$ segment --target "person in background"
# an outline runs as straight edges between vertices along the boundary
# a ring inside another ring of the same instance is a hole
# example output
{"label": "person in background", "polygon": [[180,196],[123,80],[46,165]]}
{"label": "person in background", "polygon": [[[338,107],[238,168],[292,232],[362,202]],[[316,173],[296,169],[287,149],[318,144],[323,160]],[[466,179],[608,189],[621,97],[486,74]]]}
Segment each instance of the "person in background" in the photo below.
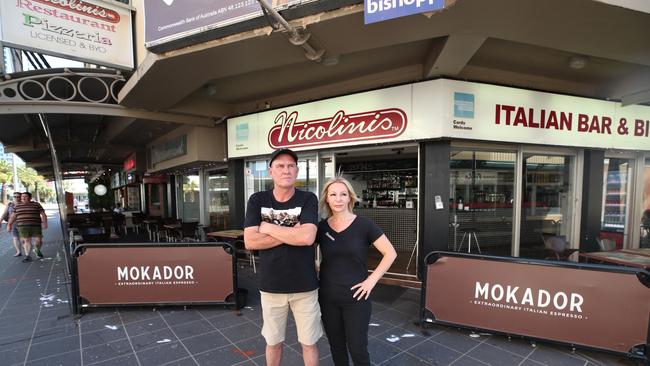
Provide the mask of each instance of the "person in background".
{"label": "person in background", "polygon": [[268,171],[274,183],[274,189],[267,191],[257,192],[249,198],[245,218],[244,240],[246,249],[259,251],[260,290],[263,319],[262,333],[266,342],[266,361],[269,366],[280,366],[289,308],[293,314],[305,366],[314,366],[319,364],[317,342],[322,336],[321,316],[318,301],[318,280],[316,275],[314,242],[318,220],[318,200],[314,194],[296,189],[295,184],[298,173],[298,158],[295,152],[288,149],[280,149],[272,153]]}
{"label": "person in background", "polygon": [[[9,202],[2,216],[2,221],[8,221],[10,217],[14,211],[15,206],[20,203],[21,199],[21,192],[14,192],[13,197],[13,201]],[[21,247],[19,235],[17,228],[15,225],[11,231],[13,243],[15,250],[14,257],[18,257],[22,255],[21,251]]]}
{"label": "person in background", "polygon": [[23,248],[25,255],[23,262],[27,262],[31,261],[30,253],[33,239],[34,243],[34,252],[38,258],[44,258],[41,251],[42,241],[42,230],[47,229],[47,217],[43,208],[38,202],[31,201],[32,195],[28,192],[21,193],[21,203],[16,205],[12,214],[8,222],[8,232],[12,231],[14,223],[17,227],[19,236],[23,244]]}
{"label": "person in background", "polygon": [[113,211],[114,213],[121,214],[124,212],[124,208],[122,206],[120,202],[116,203],[116,206]]}
{"label": "person in background", "polygon": [[[333,361],[336,366],[347,366],[349,353],[355,366],[370,365],[368,349],[368,330],[371,313],[370,295],[377,282],[390,267],[396,258],[397,254],[391,243],[379,227],[369,219],[355,215],[352,211],[355,203],[358,199],[350,183],[342,177],[331,178],[325,185],[320,200],[320,208],[326,219],[319,223],[316,240],[322,256],[319,275],[320,279],[319,301],[321,309],[323,325],[329,342]],[[375,270],[369,276],[367,263],[368,249],[372,244],[382,255],[382,259]]]}

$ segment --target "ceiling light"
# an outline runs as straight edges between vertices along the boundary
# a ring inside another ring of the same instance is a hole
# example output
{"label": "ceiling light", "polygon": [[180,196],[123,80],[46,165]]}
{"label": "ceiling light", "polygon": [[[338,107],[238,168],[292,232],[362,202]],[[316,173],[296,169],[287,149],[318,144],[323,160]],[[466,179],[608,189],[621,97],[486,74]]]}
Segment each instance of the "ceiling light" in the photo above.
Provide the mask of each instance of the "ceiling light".
{"label": "ceiling light", "polygon": [[339,56],[337,55],[332,55],[326,57],[321,60],[322,65],[327,66],[334,66],[338,64],[339,62]]}
{"label": "ceiling light", "polygon": [[208,96],[214,96],[217,92],[217,87],[213,83],[209,83],[203,86],[203,93]]}
{"label": "ceiling light", "polygon": [[577,55],[569,58],[569,65],[571,68],[576,70],[581,69],[585,67],[587,62],[587,58],[584,56]]}

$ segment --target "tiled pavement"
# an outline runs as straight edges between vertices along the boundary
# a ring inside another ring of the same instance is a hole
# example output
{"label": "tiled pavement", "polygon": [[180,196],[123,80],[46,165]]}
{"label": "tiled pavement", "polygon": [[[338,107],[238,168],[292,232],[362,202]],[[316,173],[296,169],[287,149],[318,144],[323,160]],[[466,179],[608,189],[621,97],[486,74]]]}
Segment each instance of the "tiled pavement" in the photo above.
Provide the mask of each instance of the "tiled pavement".
{"label": "tiled pavement", "polygon": [[[250,289],[248,303],[239,317],[234,311],[220,307],[118,308],[92,309],[79,318],[72,317],[70,309],[68,278],[62,251],[60,227],[56,219],[51,219],[44,248],[45,259],[25,264],[12,256],[13,252],[7,232],[0,233],[0,365],[220,365],[264,365],[264,342],[259,333],[262,321],[255,276],[248,268],[240,267],[240,286]],[[539,343],[535,346],[528,341],[484,334],[473,334],[469,331],[435,325],[424,334],[416,325],[420,292],[395,287],[379,286],[376,290],[370,329],[370,351],[372,363],[376,365],[521,365],[529,366],[550,365],[634,365],[639,363],[616,356]],[[295,334],[295,325],[290,322],[282,365],[301,365],[300,347]],[[327,340],[323,338],[319,343],[321,365],[332,365]],[[57,213],[49,211],[51,218]]]}

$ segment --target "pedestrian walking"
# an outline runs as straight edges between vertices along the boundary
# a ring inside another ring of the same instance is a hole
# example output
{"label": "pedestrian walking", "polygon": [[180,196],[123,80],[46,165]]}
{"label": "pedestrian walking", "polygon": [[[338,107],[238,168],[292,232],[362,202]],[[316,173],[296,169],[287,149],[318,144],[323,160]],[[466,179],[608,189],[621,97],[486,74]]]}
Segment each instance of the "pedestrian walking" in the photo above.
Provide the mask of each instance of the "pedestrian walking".
{"label": "pedestrian walking", "polygon": [[[14,211],[15,206],[20,203],[21,199],[21,192],[14,192],[13,197],[13,201],[9,202],[2,216],[2,221],[7,221],[8,223],[10,217]],[[11,231],[12,240],[15,251],[14,257],[18,257],[22,255],[21,250],[21,245],[18,231],[16,226],[14,226]]]}
{"label": "pedestrian walking", "polygon": [[304,364],[308,366],[318,365],[318,349],[315,345],[322,335],[322,330],[318,300],[318,282],[315,266],[314,242],[318,221],[318,202],[315,194],[295,189],[295,183],[298,173],[298,159],[296,153],[288,149],[283,149],[273,152],[269,165],[269,172],[274,184],[273,190],[254,193],[249,199],[245,219],[244,239],[247,250],[259,250],[259,259],[260,289],[263,320],[262,334],[266,341],[266,357],[267,365],[274,366],[280,365],[285,337],[288,313],[291,308],[296,324],[298,339],[301,344]]}
{"label": "pedestrian walking", "polygon": [[[382,230],[371,220],[354,214],[353,209],[357,197],[350,183],[345,178],[337,177],[326,182],[320,200],[320,208],[327,218],[319,223],[316,241],[322,255],[319,274],[320,282],[319,298],[323,324],[330,346],[333,361],[336,366],[349,366],[348,352],[355,366],[370,365],[368,346],[368,330],[371,313],[370,295],[378,281],[390,267],[396,258],[396,251]],[[369,276],[367,263],[368,249],[372,244],[382,255],[382,260]]]}
{"label": "pedestrian walking", "polygon": [[10,232],[16,224],[20,239],[22,242],[25,255],[23,262],[28,262],[32,260],[30,254],[33,240],[34,246],[34,253],[39,258],[44,258],[41,251],[42,241],[42,230],[47,229],[47,217],[43,208],[38,202],[33,202],[31,193],[24,191],[21,195],[21,202],[15,206],[14,211],[10,217],[8,224],[8,231]]}

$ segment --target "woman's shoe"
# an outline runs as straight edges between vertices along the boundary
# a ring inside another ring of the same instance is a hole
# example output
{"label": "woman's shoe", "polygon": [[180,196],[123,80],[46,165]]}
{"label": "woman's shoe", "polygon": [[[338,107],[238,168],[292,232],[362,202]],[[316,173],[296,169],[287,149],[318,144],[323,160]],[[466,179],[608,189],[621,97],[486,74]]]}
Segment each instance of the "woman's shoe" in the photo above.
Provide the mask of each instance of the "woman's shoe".
{"label": "woman's shoe", "polygon": [[14,254],[14,257],[18,257],[22,256],[22,253],[19,252],[19,253]]}

